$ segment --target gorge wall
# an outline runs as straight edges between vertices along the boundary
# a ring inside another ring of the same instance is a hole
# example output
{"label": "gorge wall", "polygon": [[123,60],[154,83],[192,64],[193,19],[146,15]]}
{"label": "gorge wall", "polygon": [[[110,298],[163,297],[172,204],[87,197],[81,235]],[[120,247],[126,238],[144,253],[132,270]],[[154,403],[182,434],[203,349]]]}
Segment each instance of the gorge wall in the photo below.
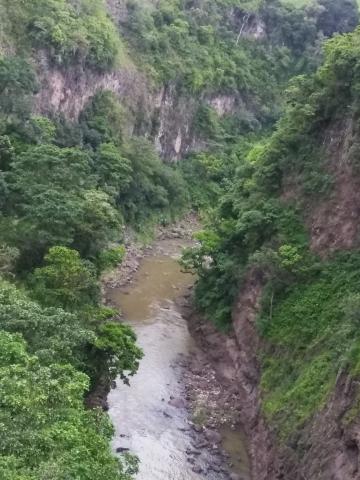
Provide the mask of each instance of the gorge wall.
{"label": "gorge wall", "polygon": [[[80,63],[66,68],[56,66],[45,50],[37,52],[35,60],[40,87],[35,99],[35,112],[46,116],[61,115],[69,121],[76,122],[89,101],[100,91],[107,90],[115,94],[126,111],[125,123],[128,134],[144,136],[150,139],[163,159],[170,162],[178,161],[191,152],[212,148],[213,142],[195,128],[196,115],[200,105],[205,105],[214,110],[219,119],[233,116],[257,109],[251,98],[242,92],[203,91],[195,95],[190,92],[179,91],[176,81],[171,81],[160,84],[156,82],[132,60],[130,51],[123,64],[109,72],[101,73],[85,68]],[[244,12],[240,16],[238,11],[231,11],[227,13],[229,19],[240,24],[239,36],[255,42],[265,39],[265,25],[258,16]],[[121,26],[129,21],[126,1],[108,1],[107,5],[112,18]]]}
{"label": "gorge wall", "polygon": [[[266,480],[279,479],[293,480],[314,479],[354,480],[360,477],[359,377],[345,358],[350,339],[343,344],[334,339],[334,346],[340,350],[340,360],[332,365],[330,386],[326,386],[326,392],[316,409],[286,435],[281,432],[281,417],[291,418],[302,405],[306,405],[312,389],[307,390],[312,381],[314,390],[323,388],[326,381],[315,376],[306,380],[304,397],[291,404],[284,403],[270,422],[264,411],[264,404],[271,393],[264,388],[264,374],[271,366],[271,359],[283,357],[283,362],[296,363],[296,357],[286,349],[298,348],[296,339],[291,340],[293,347],[283,345],[264,335],[259,326],[259,319],[264,318],[268,324],[267,328],[292,329],[297,331],[297,325],[273,327],[273,302],[286,302],[287,279],[277,293],[273,291],[268,308],[264,314],[264,287],[273,281],[275,274],[267,264],[264,268],[249,267],[241,282],[241,288],[232,311],[232,324],[235,337],[232,358],[235,378],[239,384],[239,403],[242,407],[241,415],[249,440],[249,449],[252,460],[253,478]],[[357,115],[347,116],[342,109],[341,114],[332,112],[321,127],[306,129],[300,141],[309,140],[314,135],[322,150],[322,179],[329,175],[331,184],[325,193],[307,197],[303,191],[304,173],[292,166],[284,168],[279,197],[283,208],[296,204],[307,232],[310,255],[315,255],[313,261],[334,262],[343,255],[355,256],[359,246],[359,216],[360,208],[359,185],[359,173],[357,165]],[[293,299],[287,315],[299,313],[297,321],[306,321],[306,315],[314,314],[311,321],[311,329],[322,331],[316,324],[327,301],[326,285],[332,281],[325,277],[315,306],[309,309],[298,306]],[[326,338],[328,333],[324,330],[312,346],[303,344],[299,356],[305,363],[307,356],[330,351]],[[296,383],[303,373],[295,370],[284,381],[287,399],[294,393]],[[335,331],[347,328],[341,306],[336,315]],[[311,289],[312,279],[297,279],[299,283]],[[359,275],[356,267],[350,267],[348,274],[355,279]],[[297,148],[291,143],[290,156],[296,155]],[[315,114],[318,119],[322,114],[319,105]],[[346,306],[347,290],[341,300]],[[222,349],[223,341],[217,343],[217,348]],[[330,356],[328,362],[333,364]],[[359,32],[353,37],[358,38]]]}
{"label": "gorge wall", "polygon": [[[125,225],[141,231],[149,221],[166,223],[188,207],[188,192],[195,207],[206,211],[205,231],[190,256],[199,275],[196,304],[224,333],[209,323],[193,321],[198,339],[237,398],[239,412],[248,440],[254,480],[354,480],[359,477],[360,426],[359,421],[360,323],[359,234],[360,193],[358,120],[360,116],[358,86],[360,31],[330,39],[323,53],[324,38],[354,30],[358,19],[356,1],[321,0],[299,7],[280,1],[191,0],[127,1],[60,0],[29,2],[0,0],[0,16],[4,19],[0,34],[1,67],[0,72],[0,195],[1,217],[0,270],[12,279],[18,276],[37,303],[30,304],[44,322],[42,342],[48,341],[47,313],[38,306],[63,308],[66,328],[76,319],[81,334],[66,360],[93,378],[109,374],[110,359],[118,352],[105,351],[114,326],[102,323],[107,314],[94,301],[97,277],[109,263],[122,261],[122,249],[108,249],[121,243]],[[72,261],[88,283],[89,292],[80,289],[84,305],[72,304],[46,284],[47,276],[54,271],[46,262],[61,263],[56,255]],[[13,324],[6,315],[8,298],[4,299],[3,329],[26,334],[33,353],[43,354],[37,334],[34,339],[19,321],[17,290],[12,290]],[[130,480],[130,475],[111,476],[118,466],[106,459],[103,477]],[[84,422],[82,397],[88,381],[83,379],[77,403]],[[108,448],[109,426],[102,435],[104,450],[112,458]],[[92,310],[96,318],[88,330],[82,328]],[[133,348],[133,374],[142,353]],[[29,446],[14,453],[29,452]],[[15,459],[10,441],[9,455]]]}
{"label": "gorge wall", "polygon": [[[253,478],[260,480],[302,480],[307,479],[356,480],[360,474],[360,422],[358,414],[360,383],[357,376],[352,375],[345,366],[340,366],[334,373],[336,377],[330,391],[316,413],[310,418],[285,442],[279,440],[276,431],[277,420],[268,421],[263,411],[262,366],[264,352],[275,348],[260,333],[258,323],[261,314],[264,289],[271,276],[266,268],[250,267],[242,280],[232,311],[232,334],[221,333],[212,325],[195,314],[190,319],[190,325],[199,344],[210,356],[219,376],[237,396],[237,406],[247,438]],[[353,119],[332,122],[319,137],[325,146],[325,169],[331,173],[335,183],[326,198],[316,202],[305,201],[303,219],[309,234],[309,244],[313,252],[325,259],[337,252],[357,250],[359,243],[359,227],[358,214],[360,207],[358,171],[351,160],[349,153],[357,138],[354,134]],[[294,176],[284,179],[281,197],[284,205],[300,193],[294,186]],[[281,351],[274,350],[276,355],[281,356]],[[286,415],[292,414],[290,409]]]}

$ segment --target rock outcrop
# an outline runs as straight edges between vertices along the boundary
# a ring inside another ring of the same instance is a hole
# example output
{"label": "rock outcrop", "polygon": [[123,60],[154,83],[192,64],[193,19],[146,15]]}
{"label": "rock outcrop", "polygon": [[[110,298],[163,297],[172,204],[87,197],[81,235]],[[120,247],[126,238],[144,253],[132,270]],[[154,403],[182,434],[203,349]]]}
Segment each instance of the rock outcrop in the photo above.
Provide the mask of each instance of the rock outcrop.
{"label": "rock outcrop", "polygon": [[[174,84],[161,87],[156,86],[141,72],[132,63],[105,74],[97,73],[85,69],[80,65],[64,69],[55,66],[50,63],[46,54],[42,51],[39,55],[37,66],[40,86],[35,102],[35,109],[37,113],[47,115],[60,114],[70,121],[76,121],[88,102],[98,92],[102,90],[108,90],[115,93],[126,110],[126,130],[129,135],[137,134],[146,136],[153,141],[157,150],[163,159],[167,161],[177,161],[184,157],[188,152],[208,149],[208,143],[197,134],[193,127],[194,120],[199,104],[199,99],[191,96],[179,95]],[[240,109],[245,109],[243,102],[234,96],[220,94],[201,99],[214,109],[220,117],[233,114]]]}

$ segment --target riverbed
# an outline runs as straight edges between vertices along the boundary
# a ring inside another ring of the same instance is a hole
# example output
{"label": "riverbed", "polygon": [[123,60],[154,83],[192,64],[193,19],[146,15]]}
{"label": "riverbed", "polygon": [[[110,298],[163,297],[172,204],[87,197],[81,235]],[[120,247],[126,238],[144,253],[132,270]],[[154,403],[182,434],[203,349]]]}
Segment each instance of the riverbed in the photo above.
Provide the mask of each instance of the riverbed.
{"label": "riverbed", "polygon": [[149,255],[144,257],[131,283],[122,287],[108,289],[106,293],[111,303],[121,311],[125,321],[133,327],[144,353],[138,373],[132,378],[129,387],[119,381],[108,397],[109,413],[115,428],[113,450],[126,449],[140,458],[140,470],[136,480],[198,480],[206,478],[213,480],[223,480],[231,478],[249,479],[245,445],[241,434],[225,426],[221,428],[222,442],[217,441],[218,432],[209,432],[210,441],[204,442],[203,432],[194,422],[189,405],[189,395],[183,380],[188,358],[193,355],[197,348],[189,333],[186,321],[176,303],[176,299],[184,295],[194,282],[194,276],[182,272],[177,259],[185,242],[177,239],[159,241]]}

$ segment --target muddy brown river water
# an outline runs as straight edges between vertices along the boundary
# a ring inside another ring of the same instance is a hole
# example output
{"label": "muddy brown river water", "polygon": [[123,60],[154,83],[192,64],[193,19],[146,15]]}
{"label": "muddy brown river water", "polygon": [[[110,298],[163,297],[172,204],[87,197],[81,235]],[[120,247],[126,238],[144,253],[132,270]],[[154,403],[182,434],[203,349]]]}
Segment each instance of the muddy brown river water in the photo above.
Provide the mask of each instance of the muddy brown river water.
{"label": "muddy brown river water", "polygon": [[[181,405],[173,406],[168,403],[170,399],[183,399],[185,395],[179,359],[189,355],[196,347],[189,333],[185,319],[181,315],[174,302],[194,281],[193,276],[182,272],[176,258],[181,250],[182,241],[176,240],[166,240],[159,244],[152,255],[144,258],[132,283],[127,287],[108,289],[107,296],[123,313],[126,320],[134,329],[145,354],[137,374],[132,378],[130,388],[117,381],[117,387],[109,394],[109,413],[115,428],[113,443],[114,450],[120,447],[128,449],[140,458],[140,470],[136,480],[198,480],[206,478],[212,480],[224,480],[230,478],[225,473],[209,471],[208,467],[211,463],[211,453],[205,449],[196,460],[197,469],[190,463],[186,451],[193,446],[194,433],[189,424],[189,411]],[[249,480],[249,470],[244,440],[241,434],[224,427],[221,432],[223,439],[223,447],[229,454],[234,473],[241,474],[241,479]]]}

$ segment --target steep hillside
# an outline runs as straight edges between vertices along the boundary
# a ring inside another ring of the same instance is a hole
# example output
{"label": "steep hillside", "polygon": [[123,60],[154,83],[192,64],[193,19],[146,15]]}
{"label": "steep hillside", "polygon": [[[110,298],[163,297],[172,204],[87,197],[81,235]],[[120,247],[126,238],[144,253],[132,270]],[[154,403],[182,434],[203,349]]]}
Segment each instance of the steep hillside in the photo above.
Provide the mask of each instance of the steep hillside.
{"label": "steep hillside", "polygon": [[[216,198],[217,205],[209,217],[209,229],[199,236],[200,246],[185,256],[184,261],[188,267],[196,268],[200,275],[196,293],[198,306],[221,327],[234,327],[239,353],[237,377],[242,389],[243,418],[248,430],[255,478],[316,479],[354,479],[359,477],[360,428],[359,423],[359,342],[358,327],[359,305],[359,189],[358,148],[359,82],[358,73],[360,30],[351,34],[336,37],[326,44],[324,63],[314,75],[297,77],[287,89],[286,109],[273,134],[254,141],[244,141],[222,157],[194,160],[210,173],[215,170],[225,189]],[[211,264],[203,262],[204,257],[212,259]]]}
{"label": "steep hillside", "polygon": [[88,102],[98,91],[107,90],[114,92],[126,111],[124,121],[128,132],[147,136],[152,139],[161,155],[168,160],[178,159],[191,150],[203,149],[216,144],[224,129],[230,138],[245,132],[258,130],[263,125],[273,122],[278,116],[282,89],[292,75],[314,68],[320,57],[320,44],[323,33],[328,36],[337,31],[351,30],[356,25],[357,13],[350,3],[345,2],[341,15],[342,23],[335,16],[330,22],[321,12],[334,9],[330,1],[321,0],[325,7],[294,8],[278,2],[233,1],[161,2],[129,2],[113,0],[105,4],[89,0],[76,3],[56,0],[49,2],[21,3],[2,0],[0,7],[4,21],[0,41],[3,53],[24,55],[30,59],[38,76],[38,92],[35,99],[34,108],[37,113],[48,115],[62,115],[67,121],[76,121]]}
{"label": "steep hillside", "polygon": [[[248,412],[255,428],[262,407],[261,428],[252,435],[260,444],[268,424],[276,429],[278,451],[256,463],[259,453],[250,445],[259,479],[276,470],[279,454],[288,445],[287,459],[306,470],[313,467],[303,454],[314,446],[299,447],[311,422],[322,409],[348,376],[351,389],[358,369],[356,252],[330,257],[329,252],[357,246],[357,73],[358,33],[333,39],[328,45],[325,65],[315,74],[309,76],[321,62],[323,38],[353,30],[359,17],[354,1],[322,0],[300,7],[274,0],[126,0],[0,0],[0,376],[1,402],[0,477],[9,480],[131,480],[137,470],[137,459],[124,454],[119,461],[112,455],[109,444],[113,431],[104,411],[84,408],[87,395],[99,384],[109,387],[116,377],[127,383],[137,370],[142,356],[132,329],[119,322],[115,311],[101,305],[100,275],[122,262],[124,255],[124,229],[146,236],[154,224],[167,225],[191,206],[212,209],[212,228],[201,236],[202,246],[187,259],[199,268],[198,303],[221,327],[230,323],[230,312],[241,289],[234,321],[239,345],[245,345],[242,325],[250,320],[249,336],[255,347],[244,351],[241,374],[245,392],[252,387],[255,410]],[[259,323],[264,345],[259,389],[257,345],[254,310],[260,310],[260,296],[263,303]],[[343,452],[355,458],[357,439],[351,434]],[[355,403],[344,419],[351,427],[357,416]],[[283,92],[291,76],[303,74],[291,83],[285,100]],[[202,268],[204,255],[213,261],[210,269]],[[242,298],[248,303],[249,318],[243,316]],[[174,162],[194,153],[180,168]],[[344,315],[344,327],[336,330],[337,320]],[[268,136],[285,107],[274,135]],[[319,316],[319,328],[314,327],[313,317]],[[252,406],[245,394],[244,405]],[[254,295],[246,288],[250,281]]]}

